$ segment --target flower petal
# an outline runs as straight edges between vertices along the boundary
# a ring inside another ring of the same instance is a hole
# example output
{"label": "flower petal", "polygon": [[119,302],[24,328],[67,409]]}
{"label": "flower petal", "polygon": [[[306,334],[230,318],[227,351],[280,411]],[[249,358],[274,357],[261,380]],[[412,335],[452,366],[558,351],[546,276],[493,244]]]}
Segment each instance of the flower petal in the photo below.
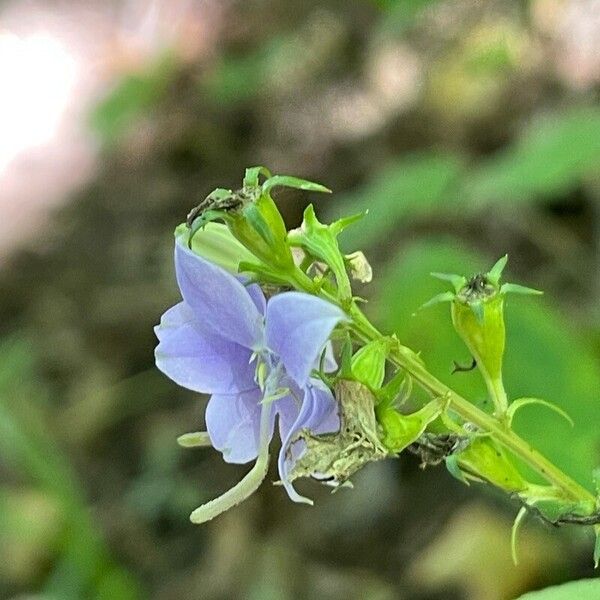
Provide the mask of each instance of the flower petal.
{"label": "flower petal", "polygon": [[255,388],[254,378],[255,364],[250,364],[251,350],[217,336],[206,333],[199,328],[193,311],[183,301],[170,309],[162,316],[160,325],[154,328],[160,344],[155,349],[156,364],[159,369],[179,385],[197,392],[230,394]]}
{"label": "flower petal", "polygon": [[238,279],[221,268],[207,261],[191,251],[185,244],[185,240],[180,237],[176,240],[175,253],[175,261],[177,280],[184,300],[194,312],[200,327],[205,330],[248,348],[257,348],[262,342],[262,317],[250,293]]}
{"label": "flower petal", "polygon": [[239,276],[238,279],[244,286],[258,310],[261,315],[264,315],[266,307],[266,301],[265,296],[262,290],[259,285],[255,283],[251,284],[245,283],[247,282],[247,278],[243,276]]}
{"label": "flower petal", "polygon": [[303,429],[307,429],[314,434],[332,433],[340,429],[340,420],[337,403],[331,391],[319,380],[311,379],[306,388],[302,407],[295,422],[290,428],[286,437],[283,441],[278,460],[278,467],[281,480],[291,500],[304,503],[312,504],[311,500],[298,494],[289,479],[289,474],[293,469],[296,462],[302,455],[305,449],[305,444],[300,440],[293,444],[294,439]]}
{"label": "flower petal", "polygon": [[[261,391],[257,387],[253,390],[235,395],[214,394],[208,403],[205,416],[207,428],[213,447],[222,452],[225,462],[240,464],[246,463],[256,458],[259,452],[260,438]],[[270,425],[268,440],[272,437],[275,413],[271,410]]]}
{"label": "flower petal", "polygon": [[285,292],[271,298],[267,304],[266,315],[266,342],[268,347],[281,358],[287,372],[300,387],[304,387],[312,370],[322,351],[335,325],[347,317],[340,308],[322,299],[301,292]]}

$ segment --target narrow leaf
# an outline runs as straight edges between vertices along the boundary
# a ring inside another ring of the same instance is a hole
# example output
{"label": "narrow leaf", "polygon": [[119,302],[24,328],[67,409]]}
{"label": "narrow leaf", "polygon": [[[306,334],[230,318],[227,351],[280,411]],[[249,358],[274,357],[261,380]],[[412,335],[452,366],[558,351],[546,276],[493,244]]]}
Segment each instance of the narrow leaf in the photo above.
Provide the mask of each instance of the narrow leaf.
{"label": "narrow leaf", "polygon": [[501,286],[501,293],[513,293],[523,295],[541,295],[545,292],[531,288],[517,284],[511,283],[506,283]]}
{"label": "narrow leaf", "polygon": [[440,303],[447,302],[452,302],[456,295],[452,292],[448,291],[439,294],[435,296],[421,306],[419,310],[424,309]]}
{"label": "narrow leaf", "polygon": [[264,193],[268,193],[273,188],[277,186],[287,187],[309,191],[328,193],[332,193],[330,189],[320,184],[313,182],[290,176],[281,176],[277,175],[269,178],[265,182],[262,187]]}
{"label": "narrow leaf", "polygon": [[574,427],[574,423],[571,417],[564,410],[552,403],[542,399],[528,397],[526,398],[521,398],[514,401],[510,404],[507,410],[507,414],[509,421],[509,426],[512,422],[512,420],[517,410],[527,405],[536,404],[542,405],[552,410],[567,420],[572,427]]}
{"label": "narrow leaf", "polygon": [[498,285],[500,278],[508,260],[508,254],[506,254],[498,260],[487,274],[488,278],[493,285]]}
{"label": "narrow leaf", "polygon": [[430,273],[430,275],[435,278],[443,281],[447,281],[451,283],[457,292],[466,285],[467,279],[463,276],[455,274],[451,274],[435,272]]}
{"label": "narrow leaf", "polygon": [[527,513],[527,509],[523,505],[517,514],[512,527],[511,532],[511,553],[513,562],[516,567],[518,564],[517,545],[517,535],[521,525]]}
{"label": "narrow leaf", "polygon": [[244,187],[257,187],[259,182],[259,177],[261,174],[267,179],[272,177],[271,173],[266,167],[262,166],[257,166],[255,167],[247,168],[244,175],[243,183]]}

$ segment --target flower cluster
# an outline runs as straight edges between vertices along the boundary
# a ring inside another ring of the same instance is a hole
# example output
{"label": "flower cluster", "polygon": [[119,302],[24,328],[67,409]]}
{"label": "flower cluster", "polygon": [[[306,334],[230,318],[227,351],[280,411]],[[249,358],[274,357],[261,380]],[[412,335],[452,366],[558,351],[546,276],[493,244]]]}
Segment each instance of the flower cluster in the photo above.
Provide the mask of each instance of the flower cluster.
{"label": "flower cluster", "polygon": [[[514,412],[536,402],[569,418],[561,409],[539,398],[509,398],[504,387],[502,370],[505,345],[504,301],[507,293],[538,294],[536,290],[500,281],[508,257],[501,258],[489,272],[470,276],[433,274],[451,283],[454,289],[440,294],[426,304],[449,302],[452,324],[474,358],[473,362],[486,384],[493,411],[482,410],[432,376],[419,354],[402,345],[395,336],[383,336],[364,316],[350,281],[370,282],[373,271],[361,251],[345,256],[338,246],[338,234],[365,215],[356,215],[323,225],[310,204],[305,210],[301,227],[288,231],[270,193],[276,185],[316,192],[329,192],[324,186],[292,177],[274,176],[262,166],[247,169],[241,190],[217,189],[189,214],[187,222],[175,230],[175,265],[182,301],[166,312],[157,328],[156,365],[178,385],[211,396],[206,409],[206,432],[186,434],[179,439],[183,446],[212,445],[228,463],[255,463],[239,484],[191,513],[193,523],[206,522],[250,496],[265,479],[269,464],[269,448],[276,429],[282,442],[277,465],[281,482],[293,502],[313,503],[295,490],[294,481],[308,476],[333,486],[349,483],[349,477],[368,463],[397,455],[408,448],[421,457],[423,467],[444,463],[450,473],[464,483],[474,481],[492,484],[523,504],[514,526],[513,536],[526,511],[534,511],[550,522],[594,526],[597,537],[595,560],[600,562],[600,498],[561,471],[512,430]],[[520,470],[522,462],[538,473],[534,483]],[[421,396],[412,396],[413,383],[421,387]]]}

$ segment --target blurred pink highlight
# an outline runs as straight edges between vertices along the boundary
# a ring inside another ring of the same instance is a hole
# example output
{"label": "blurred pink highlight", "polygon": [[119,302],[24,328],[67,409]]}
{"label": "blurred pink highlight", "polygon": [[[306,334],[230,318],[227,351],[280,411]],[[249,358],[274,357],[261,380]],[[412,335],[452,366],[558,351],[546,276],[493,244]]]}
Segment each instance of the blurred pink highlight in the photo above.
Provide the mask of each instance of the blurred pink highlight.
{"label": "blurred pink highlight", "polygon": [[127,2],[119,9],[107,3],[89,1],[45,3],[25,0],[4,4],[0,10],[0,182],[0,259],[16,246],[24,244],[42,226],[52,208],[66,201],[71,193],[93,175],[97,156],[97,143],[86,122],[90,110],[123,74],[136,70],[167,48],[177,54],[183,62],[210,53],[220,32],[227,1],[156,0],[152,2],[137,0]]}

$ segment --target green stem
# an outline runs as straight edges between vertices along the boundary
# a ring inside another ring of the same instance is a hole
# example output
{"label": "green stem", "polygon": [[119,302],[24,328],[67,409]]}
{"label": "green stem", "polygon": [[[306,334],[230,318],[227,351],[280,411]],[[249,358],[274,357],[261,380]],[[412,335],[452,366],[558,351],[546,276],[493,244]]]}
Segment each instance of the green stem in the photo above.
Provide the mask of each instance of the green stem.
{"label": "green stem", "polygon": [[[514,432],[502,418],[497,418],[483,411],[461,396],[431,374],[415,356],[410,353],[402,353],[399,347],[392,349],[390,359],[395,365],[403,369],[422,387],[435,396],[448,398],[450,408],[465,421],[477,426],[481,431],[490,433],[497,441],[521,459],[545,480],[563,494],[565,499],[590,504],[590,513],[594,510],[596,499],[590,492],[563,472],[538,451]],[[300,289],[343,307],[351,319],[351,328],[357,337],[367,342],[384,337],[370,322],[353,301],[348,310],[340,304],[339,300],[322,289],[316,291],[314,282],[297,268],[289,283]]]}
{"label": "green stem", "polygon": [[[502,422],[478,408],[436,378],[418,361],[394,348],[390,357],[391,361],[411,375],[416,382],[435,396],[448,398],[452,410],[464,420],[473,424],[483,431],[488,432],[499,442],[526,463],[547,481],[555,486],[565,494],[565,498],[580,502],[590,503],[590,510],[593,510],[595,499],[591,493],[563,472]],[[355,304],[351,311],[354,331],[365,341],[381,338],[382,334],[373,326]]]}

